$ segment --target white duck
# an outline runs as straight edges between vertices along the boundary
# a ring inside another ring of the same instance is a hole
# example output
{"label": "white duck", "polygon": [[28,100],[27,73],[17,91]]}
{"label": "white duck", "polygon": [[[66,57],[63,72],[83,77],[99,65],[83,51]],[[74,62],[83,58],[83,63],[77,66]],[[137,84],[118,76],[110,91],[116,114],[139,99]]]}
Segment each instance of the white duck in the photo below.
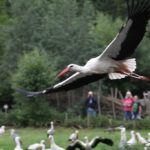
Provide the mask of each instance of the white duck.
{"label": "white duck", "polygon": [[52,121],[51,120],[50,125],[51,125],[49,130],[47,130],[47,136],[52,135],[54,135],[55,131],[54,126],[54,122]]}
{"label": "white duck", "polygon": [[144,145],[148,143],[145,138],[143,138],[139,132],[136,133],[137,139],[139,143]]}
{"label": "white duck", "polygon": [[122,126],[118,127],[117,127],[114,129],[120,130],[120,136],[121,134],[119,145],[118,144],[119,149],[125,149],[125,148],[127,144],[126,130],[126,128]]}
{"label": "white duck", "polygon": [[127,141],[127,145],[130,146],[132,146],[138,143],[137,142],[135,131],[132,130],[130,133],[131,135],[131,139]]}
{"label": "white duck", "polygon": [[72,142],[75,142],[78,138],[79,131],[77,129],[75,132],[70,135],[68,140]]}
{"label": "white duck", "polygon": [[41,140],[41,142],[40,143],[36,143],[31,145],[26,149],[29,150],[45,150],[45,140]]}
{"label": "white duck", "polygon": [[51,135],[50,134],[48,138],[50,142],[51,147],[50,145],[51,149],[52,150],[65,150],[65,149],[59,146],[55,143],[54,139],[55,138]]}
{"label": "white duck", "polygon": [[13,139],[14,141],[15,139],[18,135],[15,130],[16,129],[11,129],[10,134]]}
{"label": "white duck", "polygon": [[16,148],[15,146],[14,150],[23,150],[21,147],[22,143],[21,138],[18,136],[16,137],[15,138]]}
{"label": "white duck", "polygon": [[1,126],[0,129],[0,136],[5,133],[5,126]]}

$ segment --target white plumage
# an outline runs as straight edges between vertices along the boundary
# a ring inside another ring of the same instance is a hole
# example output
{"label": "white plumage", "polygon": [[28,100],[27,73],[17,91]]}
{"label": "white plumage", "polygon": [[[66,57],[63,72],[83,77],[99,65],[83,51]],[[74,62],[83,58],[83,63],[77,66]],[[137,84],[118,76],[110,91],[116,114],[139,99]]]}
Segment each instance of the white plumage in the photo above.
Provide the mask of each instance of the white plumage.
{"label": "white plumage", "polygon": [[65,149],[59,146],[55,143],[54,139],[55,138],[51,135],[50,134],[48,138],[50,142],[51,147],[50,145],[51,150],[65,150]]}
{"label": "white plumage", "polygon": [[54,135],[55,132],[53,120],[52,122],[51,120],[50,125],[51,125],[49,130],[47,130],[47,135],[49,136],[50,135]]}
{"label": "white plumage", "polygon": [[23,150],[21,146],[22,144],[22,142],[20,136],[16,133],[15,129],[11,129],[10,134],[10,135],[15,142],[16,146],[14,149],[15,150]]}
{"label": "white plumage", "polygon": [[15,139],[18,135],[15,130],[16,129],[11,129],[10,134],[10,135],[13,139],[14,141]]}
{"label": "white plumage", "polygon": [[15,139],[16,147],[15,146],[14,150],[23,150],[21,146],[22,142],[20,137],[18,135]]}
{"label": "white plumage", "polygon": [[130,146],[132,146],[138,143],[137,142],[135,131],[132,130],[130,133],[131,135],[131,139],[127,141],[127,145]]}
{"label": "white plumage", "polygon": [[78,137],[79,131],[77,130],[69,136],[69,141],[74,142],[78,139]]}
{"label": "white plumage", "polygon": [[5,133],[5,126],[1,126],[0,129],[0,136]]}
{"label": "white plumage", "polygon": [[145,138],[141,136],[141,135],[138,131],[136,134],[138,142],[141,144],[145,145],[147,142]]}
{"label": "white plumage", "polygon": [[45,140],[41,140],[41,142],[40,143],[36,143],[31,145],[26,149],[29,150],[45,150]]}
{"label": "white plumage", "polygon": [[118,147],[121,149],[125,149],[125,148],[127,144],[126,130],[126,128],[122,126],[118,127],[117,127],[114,129],[120,130],[120,136],[121,134],[120,139],[120,141]]}

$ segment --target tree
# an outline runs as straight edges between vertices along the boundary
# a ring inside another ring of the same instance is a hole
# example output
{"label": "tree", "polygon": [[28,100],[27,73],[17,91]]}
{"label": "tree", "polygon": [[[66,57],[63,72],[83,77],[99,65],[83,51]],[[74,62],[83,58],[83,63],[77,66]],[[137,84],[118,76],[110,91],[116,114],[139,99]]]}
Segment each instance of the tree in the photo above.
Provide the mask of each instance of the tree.
{"label": "tree", "polygon": [[83,6],[82,10],[79,14],[78,3],[75,1],[70,2],[69,0],[57,0],[53,1],[43,0],[32,0],[28,1],[20,0],[13,0],[11,4],[11,19],[9,19],[9,23],[0,29],[5,37],[3,43],[4,52],[1,62],[0,69],[4,76],[0,75],[0,79],[2,79],[0,91],[2,92],[1,98],[7,96],[11,99],[11,92],[7,92],[12,90],[10,84],[10,79],[16,67],[17,58],[25,52],[31,51],[36,47],[39,49],[43,49],[47,51],[48,55],[53,53],[53,61],[57,61],[56,66],[56,70],[62,69],[65,66],[70,63],[85,63],[91,56],[95,56],[96,52],[92,50],[98,46],[94,42],[90,34],[90,30],[93,23],[94,17],[94,11],[92,5],[89,1],[86,1]]}
{"label": "tree", "polygon": [[96,0],[90,0],[92,1],[94,6],[97,11],[102,12],[105,14],[111,15],[113,18],[117,18],[118,16],[123,17],[127,16],[125,15],[127,11],[126,12],[127,8],[126,3],[125,1],[115,0],[100,0],[102,1]]}
{"label": "tree", "polygon": [[[52,57],[48,56],[46,52],[43,50],[34,49],[34,50],[28,53],[23,53],[25,54],[19,58],[17,65],[18,67],[15,72],[12,76],[12,85],[13,89],[14,89],[18,87],[23,87],[34,91],[38,90],[43,89],[54,82],[54,72],[55,74],[54,66],[55,68],[54,63],[52,64],[50,63],[52,59]],[[22,124],[26,124],[26,125],[30,124],[34,125],[38,123],[46,123],[49,113],[49,106],[47,100],[46,102],[46,97],[38,97],[29,99],[21,95],[16,93],[15,95],[14,93],[14,98],[15,106],[14,104],[15,112],[16,113],[18,113],[17,118]]]}

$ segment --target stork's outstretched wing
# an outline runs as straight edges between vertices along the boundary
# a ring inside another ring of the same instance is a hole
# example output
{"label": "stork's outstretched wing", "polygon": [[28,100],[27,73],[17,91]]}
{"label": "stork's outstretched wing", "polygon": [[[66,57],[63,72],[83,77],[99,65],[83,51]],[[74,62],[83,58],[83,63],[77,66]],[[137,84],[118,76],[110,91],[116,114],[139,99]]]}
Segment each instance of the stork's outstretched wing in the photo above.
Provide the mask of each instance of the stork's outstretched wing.
{"label": "stork's outstretched wing", "polygon": [[23,90],[25,89],[17,88],[16,91],[25,95],[26,96],[30,97],[35,96],[42,95],[50,93],[54,93],[60,91],[67,91],[69,90],[78,88],[91,82],[97,81],[98,80],[106,76],[108,74],[93,74],[89,75],[85,74],[82,74],[78,72],[72,75],[72,76],[61,82],[55,85],[45,89],[41,91],[34,92]]}
{"label": "stork's outstretched wing", "polygon": [[97,144],[101,143],[111,146],[113,145],[113,141],[111,139],[99,137],[95,137],[91,142],[91,147],[93,148],[97,146]]}
{"label": "stork's outstretched wing", "polygon": [[128,11],[128,19],[125,25],[125,26],[122,27],[120,31],[114,39],[106,48],[103,53],[99,56],[100,58],[108,56],[116,60],[122,60],[127,58],[132,55],[136,48],[143,38],[144,35],[146,31],[146,26],[150,17],[150,0],[125,0],[127,1]]}
{"label": "stork's outstretched wing", "polygon": [[84,150],[88,149],[86,147],[86,145],[83,141],[77,140],[75,142],[69,145],[66,149],[67,150],[76,150],[77,149]]}

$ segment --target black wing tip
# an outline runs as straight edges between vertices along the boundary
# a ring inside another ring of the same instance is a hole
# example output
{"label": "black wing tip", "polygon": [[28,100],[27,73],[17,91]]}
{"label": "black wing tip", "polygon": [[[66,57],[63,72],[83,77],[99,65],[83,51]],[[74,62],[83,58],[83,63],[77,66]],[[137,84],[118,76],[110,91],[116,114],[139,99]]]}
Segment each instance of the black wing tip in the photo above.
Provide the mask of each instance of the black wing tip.
{"label": "black wing tip", "polygon": [[27,94],[28,92],[24,89],[20,88],[16,88],[16,90],[17,92],[22,94],[26,96],[29,94]]}
{"label": "black wing tip", "polygon": [[140,14],[144,14],[149,16],[150,18],[150,1],[148,0],[136,0],[138,1],[131,0],[127,0],[128,12],[128,17],[131,18],[137,15],[138,14],[139,15]]}
{"label": "black wing tip", "polygon": [[103,140],[103,144],[104,143],[110,146],[113,146],[114,142],[110,139],[107,139],[107,138]]}
{"label": "black wing tip", "polygon": [[33,97],[41,94],[41,92],[30,92],[24,89],[20,88],[16,88],[16,91],[26,96],[27,97]]}

